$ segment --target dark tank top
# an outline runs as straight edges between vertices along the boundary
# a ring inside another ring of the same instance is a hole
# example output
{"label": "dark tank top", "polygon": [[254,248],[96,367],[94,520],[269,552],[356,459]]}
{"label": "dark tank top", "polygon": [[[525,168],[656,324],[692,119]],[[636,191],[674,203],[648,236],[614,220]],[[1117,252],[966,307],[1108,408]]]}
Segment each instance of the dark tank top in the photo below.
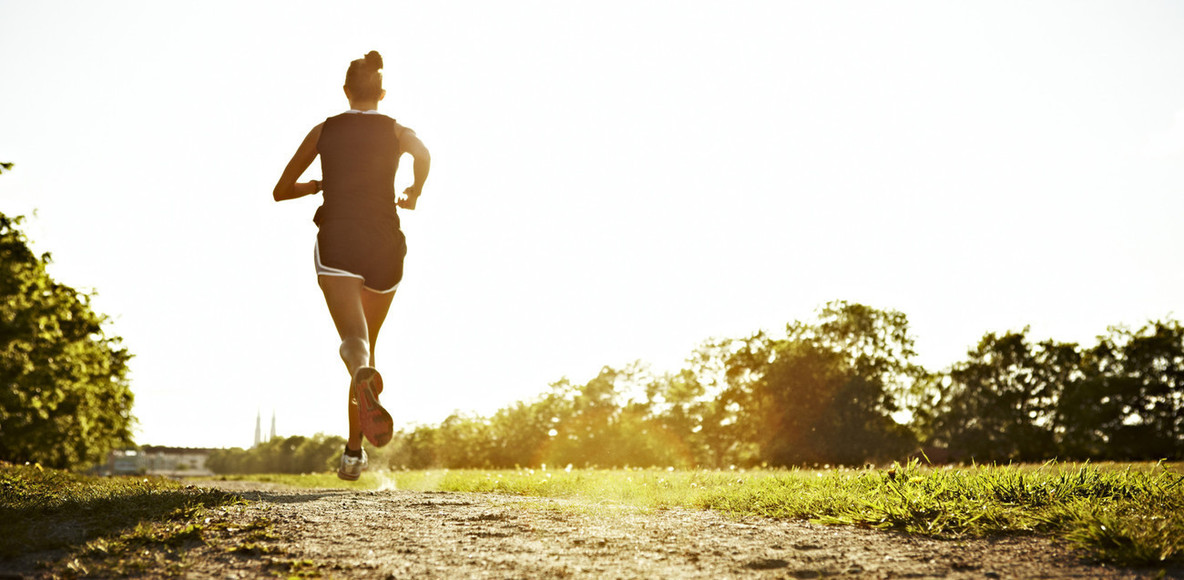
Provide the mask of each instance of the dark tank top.
{"label": "dark tank top", "polygon": [[394,181],[399,159],[399,143],[396,135],[394,119],[381,114],[348,112],[329,118],[324,122],[317,146],[322,168],[323,203],[314,216],[314,222],[319,225],[328,220],[355,219],[387,221],[398,227]]}

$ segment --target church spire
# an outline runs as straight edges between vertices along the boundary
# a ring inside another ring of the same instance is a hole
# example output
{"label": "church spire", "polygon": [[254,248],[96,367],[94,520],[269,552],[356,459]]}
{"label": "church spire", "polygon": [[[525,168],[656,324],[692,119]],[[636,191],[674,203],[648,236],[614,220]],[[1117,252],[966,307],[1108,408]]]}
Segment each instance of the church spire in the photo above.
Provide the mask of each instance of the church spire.
{"label": "church spire", "polygon": [[261,413],[257,410],[256,426],[255,429],[254,443],[253,447],[258,447],[261,443],[262,434],[261,423]]}

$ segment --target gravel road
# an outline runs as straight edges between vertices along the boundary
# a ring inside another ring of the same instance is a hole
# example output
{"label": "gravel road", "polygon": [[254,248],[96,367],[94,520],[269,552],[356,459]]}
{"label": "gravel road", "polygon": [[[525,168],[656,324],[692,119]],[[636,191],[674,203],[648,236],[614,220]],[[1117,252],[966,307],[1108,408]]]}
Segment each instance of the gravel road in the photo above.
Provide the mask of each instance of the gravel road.
{"label": "gravel road", "polygon": [[[797,521],[729,517],[715,512],[680,509],[649,510],[563,499],[543,499],[501,495],[398,491],[364,491],[296,489],[246,482],[204,483],[241,493],[249,503],[212,510],[206,525],[206,543],[192,548],[185,558],[189,577],[240,578],[293,574],[338,578],[817,578],[837,576],[869,578],[1153,578],[1160,570],[1118,569],[1088,563],[1067,546],[1031,537],[943,541],[846,526],[826,526]],[[1167,577],[1184,577],[1184,570],[1167,570]]]}

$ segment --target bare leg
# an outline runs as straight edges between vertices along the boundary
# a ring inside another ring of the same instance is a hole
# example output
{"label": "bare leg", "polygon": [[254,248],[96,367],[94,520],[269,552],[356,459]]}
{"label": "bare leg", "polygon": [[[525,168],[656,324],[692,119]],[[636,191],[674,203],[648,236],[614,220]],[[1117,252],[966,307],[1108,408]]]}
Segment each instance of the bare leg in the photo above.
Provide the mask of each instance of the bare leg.
{"label": "bare leg", "polygon": [[352,379],[358,368],[374,365],[374,349],[380,329],[390,308],[394,293],[380,294],[365,290],[360,279],[344,277],[318,276],[319,281],[332,317],[342,340],[340,354],[349,372],[348,404],[349,432],[347,447],[355,450],[361,448],[362,438],[357,405],[352,392]]}
{"label": "bare leg", "polygon": [[[375,348],[379,331],[388,313],[395,293],[381,294],[363,289],[361,296],[361,300],[368,331],[370,366],[376,366],[375,357]],[[362,436],[357,404],[352,398],[352,391],[349,406],[349,425],[350,433],[348,445],[350,449],[360,449],[362,441]],[[351,376],[351,391],[352,389],[352,374]]]}
{"label": "bare leg", "polygon": [[380,330],[390,309],[395,293],[393,292],[382,294],[375,292],[363,290],[361,297],[362,305],[367,326],[370,352],[370,365],[375,367],[375,348]]}
{"label": "bare leg", "polygon": [[363,291],[362,280],[356,278],[336,276],[318,276],[318,280],[325,297],[327,305],[342,342],[339,349],[339,353],[351,377],[360,367],[369,365],[370,348],[368,331],[361,296]]}

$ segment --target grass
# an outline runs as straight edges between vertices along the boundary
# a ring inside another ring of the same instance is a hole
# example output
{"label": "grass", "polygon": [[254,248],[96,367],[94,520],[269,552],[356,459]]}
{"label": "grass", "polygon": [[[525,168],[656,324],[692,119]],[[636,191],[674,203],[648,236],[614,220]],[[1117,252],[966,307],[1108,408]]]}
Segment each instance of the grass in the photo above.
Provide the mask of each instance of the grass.
{"label": "grass", "polygon": [[734,515],[812,520],[819,523],[853,525],[945,538],[1007,534],[1030,534],[1064,540],[1083,548],[1096,561],[1125,566],[1178,565],[1184,563],[1184,478],[1170,464],[1060,464],[932,468],[915,463],[890,469],[766,470],[752,471],[600,470],[445,470],[366,473],[360,481],[344,486],[330,474],[254,476],[246,478],[304,487],[348,487],[371,489],[504,493],[525,496],[574,498],[654,509],[680,507],[716,510]]}
{"label": "grass", "polygon": [[183,569],[185,548],[201,541],[205,531],[199,521],[206,508],[242,502],[239,496],[216,490],[203,489],[157,478],[98,478],[27,465],[21,466],[0,463],[0,562],[31,554],[42,554],[41,561],[51,562],[63,558],[57,571],[62,576],[93,575],[106,576],[136,574],[148,570],[177,573]]}

